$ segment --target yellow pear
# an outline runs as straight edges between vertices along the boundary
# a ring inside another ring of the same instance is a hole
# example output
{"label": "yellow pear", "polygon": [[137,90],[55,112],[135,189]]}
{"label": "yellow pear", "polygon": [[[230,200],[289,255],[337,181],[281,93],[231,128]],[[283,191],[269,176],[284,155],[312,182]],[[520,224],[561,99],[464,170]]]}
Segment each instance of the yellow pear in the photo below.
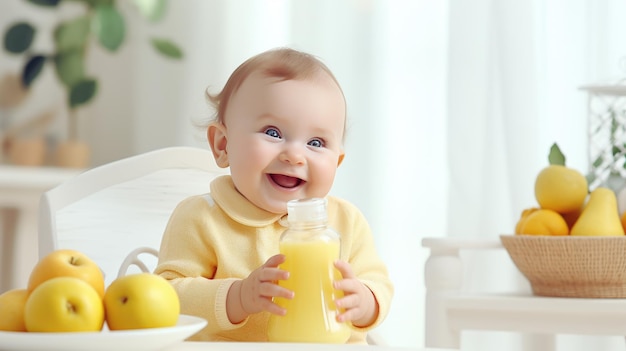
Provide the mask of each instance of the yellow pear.
{"label": "yellow pear", "polygon": [[569,233],[574,236],[623,236],[625,233],[621,223],[617,205],[617,201],[615,193],[610,188],[599,187],[591,192],[587,203],[575,224]]}

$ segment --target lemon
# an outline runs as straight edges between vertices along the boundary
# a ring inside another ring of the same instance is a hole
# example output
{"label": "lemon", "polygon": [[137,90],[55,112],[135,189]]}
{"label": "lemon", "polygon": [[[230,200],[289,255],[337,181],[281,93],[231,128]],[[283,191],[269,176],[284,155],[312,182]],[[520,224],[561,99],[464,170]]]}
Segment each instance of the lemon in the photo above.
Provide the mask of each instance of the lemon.
{"label": "lemon", "polygon": [[561,214],[553,210],[547,209],[540,209],[530,212],[519,228],[520,234],[539,235],[569,235],[569,228],[565,220]]}
{"label": "lemon", "polygon": [[535,179],[535,197],[541,208],[553,210],[561,214],[570,213],[581,210],[588,193],[588,184],[586,179],[583,174],[576,170],[562,165],[552,164],[542,169]]}
{"label": "lemon", "polygon": [[528,217],[528,215],[535,211],[539,210],[540,209],[536,207],[532,207],[523,210],[517,223],[515,227],[515,234],[521,234],[521,228]]}

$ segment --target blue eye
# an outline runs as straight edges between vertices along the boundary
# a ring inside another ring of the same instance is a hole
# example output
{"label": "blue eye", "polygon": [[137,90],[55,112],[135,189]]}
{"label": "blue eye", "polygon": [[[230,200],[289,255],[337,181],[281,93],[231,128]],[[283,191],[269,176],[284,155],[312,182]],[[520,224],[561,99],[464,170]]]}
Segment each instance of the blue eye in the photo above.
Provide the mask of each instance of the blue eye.
{"label": "blue eye", "polygon": [[270,127],[270,128],[265,129],[264,133],[269,136],[275,138],[281,138],[281,136],[278,130],[275,128]]}
{"label": "blue eye", "polygon": [[315,148],[320,148],[324,146],[324,142],[322,140],[318,139],[314,139],[308,142],[309,147],[310,146],[317,147]]}

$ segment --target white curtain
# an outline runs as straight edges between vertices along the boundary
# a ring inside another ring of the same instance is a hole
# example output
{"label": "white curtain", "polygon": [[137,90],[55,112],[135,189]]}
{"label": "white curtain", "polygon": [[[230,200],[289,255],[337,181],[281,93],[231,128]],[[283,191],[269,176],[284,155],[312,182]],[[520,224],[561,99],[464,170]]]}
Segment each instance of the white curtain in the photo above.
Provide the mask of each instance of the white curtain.
{"label": "white curtain", "polygon": [[[626,42],[621,37],[626,31],[626,26],[620,18],[626,11],[626,3],[622,1],[543,1],[486,0],[458,1],[450,0],[449,5],[449,42],[447,80],[447,160],[449,167],[447,222],[446,235],[457,236],[492,237],[511,233],[522,209],[535,205],[533,187],[535,175],[548,163],[547,156],[552,143],[557,142],[567,158],[567,165],[586,173],[588,168],[586,94],[577,88],[588,83],[614,83],[626,74],[620,63],[626,56]],[[464,350],[519,349],[522,340],[510,334],[469,332],[465,337]],[[620,350],[624,348],[624,337],[604,337],[558,336],[558,350]],[[515,273],[512,267],[493,266],[493,262],[483,263],[470,273],[474,289],[490,289],[502,281],[510,280]]]}
{"label": "white curtain", "polygon": [[[189,1],[172,2],[165,32],[183,42],[187,54],[184,66],[160,71],[171,83],[154,85],[153,65],[160,64],[153,54],[138,55],[142,71],[136,77],[138,103],[135,107],[136,152],[167,142],[205,145],[201,135],[188,121],[210,114],[202,95],[205,88],[219,89],[236,66],[251,55],[276,46],[286,45],[314,53],[328,64],[342,84],[348,100],[349,120],[346,158],[332,192],[357,204],[370,220],[381,253],[388,264],[397,289],[392,310],[378,332],[394,346],[423,346],[423,267],[427,252],[419,246],[422,236],[494,237],[511,232],[522,209],[534,205],[533,184],[535,175],[546,164],[549,147],[556,141],[567,156],[568,165],[585,172],[587,167],[586,95],[577,88],[585,83],[612,82],[626,74],[618,63],[626,54],[626,42],[620,38],[626,29],[620,14],[626,14],[623,0],[559,0],[549,1],[479,0],[465,1],[393,0],[336,0]],[[516,336],[493,333],[468,333],[465,349],[512,349],[521,342]],[[623,339],[560,337],[560,350],[623,348]],[[468,272],[475,288],[494,288],[498,285],[479,269]],[[155,132],[143,131],[159,116],[177,116],[162,122],[171,128],[157,128]],[[499,281],[510,280],[512,266],[494,268]]]}
{"label": "white curtain", "polygon": [[[311,1],[218,1],[172,2],[169,20],[177,18],[176,27],[182,35],[187,53],[186,64],[179,80],[168,86],[149,83],[153,78],[146,63],[157,60],[151,54],[141,58],[145,73],[135,79],[144,87],[138,91],[138,99],[146,103],[137,104],[137,125],[148,125],[165,111],[178,116],[176,129],[155,131],[163,138],[171,138],[172,130],[178,130],[177,142],[204,145],[188,121],[210,114],[202,95],[207,86],[214,90],[221,88],[231,72],[248,57],[269,48],[286,45],[313,53],[327,63],[341,83],[348,101],[347,156],[339,171],[333,194],[346,198],[358,205],[370,220],[381,254],[388,263],[397,294],[390,315],[379,331],[390,343],[401,345],[423,345],[423,263],[427,254],[420,246],[421,236],[445,236],[447,191],[445,92],[447,11],[446,2],[414,1],[315,0]],[[155,142],[163,142],[148,133],[142,133],[141,138],[150,142],[135,139],[139,148],[152,148]],[[179,100],[157,99],[175,93]]]}

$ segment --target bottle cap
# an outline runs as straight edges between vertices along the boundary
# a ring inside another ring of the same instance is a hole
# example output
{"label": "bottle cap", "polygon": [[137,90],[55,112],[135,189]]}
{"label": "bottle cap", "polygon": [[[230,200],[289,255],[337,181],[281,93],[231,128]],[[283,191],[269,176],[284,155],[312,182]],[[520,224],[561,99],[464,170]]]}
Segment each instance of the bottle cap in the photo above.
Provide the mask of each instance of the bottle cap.
{"label": "bottle cap", "polygon": [[312,221],[327,220],[327,214],[326,207],[327,201],[323,198],[310,198],[308,199],[304,199],[292,200],[287,203],[288,219],[289,222],[304,221]]}

